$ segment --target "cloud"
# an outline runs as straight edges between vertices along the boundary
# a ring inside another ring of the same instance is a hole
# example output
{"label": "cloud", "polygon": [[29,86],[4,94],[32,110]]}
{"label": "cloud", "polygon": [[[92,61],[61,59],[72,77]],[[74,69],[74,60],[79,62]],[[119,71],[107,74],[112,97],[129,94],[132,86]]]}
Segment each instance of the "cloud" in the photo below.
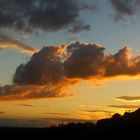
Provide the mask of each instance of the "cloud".
{"label": "cloud", "polygon": [[46,115],[50,115],[63,116],[68,116],[70,114],[62,113],[53,112],[51,113],[45,113]]}
{"label": "cloud", "polygon": [[85,30],[85,31],[89,31],[91,27],[89,27],[91,26],[87,24],[87,25],[78,24],[72,27],[72,28],[67,31],[73,33],[78,33]]}
{"label": "cloud", "polygon": [[36,107],[34,105],[28,104],[17,104],[19,105],[15,105],[17,106],[30,107]]}
{"label": "cloud", "polygon": [[1,111],[0,110],[0,115],[3,114],[5,114],[5,112]]}
{"label": "cloud", "polygon": [[72,54],[70,56],[64,63],[64,67],[67,74],[67,77],[72,78],[81,78],[85,79],[94,78],[103,78],[114,77],[124,75],[128,76],[132,76],[140,74],[140,55],[134,55],[131,53],[131,49],[127,47],[125,47],[119,50],[117,53],[113,54],[105,54],[104,52],[105,48],[97,44],[91,43],[84,43],[76,42],[68,46],[68,52]]}
{"label": "cloud", "polygon": [[106,113],[110,114],[114,112],[103,110],[85,110],[85,112],[94,113]]}
{"label": "cloud", "polygon": [[0,99],[1,101],[20,100],[50,98],[55,98],[67,96],[72,96],[73,94],[72,93],[68,94],[64,93],[64,89],[68,88],[75,80],[67,80],[65,76],[64,75],[64,71],[60,57],[60,56],[63,51],[65,47],[63,44],[61,47],[55,47],[53,46],[45,47],[41,50],[33,55],[29,61],[25,64],[21,64],[17,69],[14,75],[13,82],[15,83],[12,85],[7,85],[0,88]]}
{"label": "cloud", "polygon": [[121,19],[125,19],[126,17],[135,15],[137,12],[140,4],[139,0],[122,0],[124,1],[120,0],[110,0],[111,3],[116,12],[116,15],[114,20],[117,21]]}
{"label": "cloud", "polygon": [[93,84],[103,79],[107,79],[122,76],[127,76],[131,77],[135,76],[140,75],[140,55],[135,55],[131,53],[131,49],[127,47],[120,49],[117,53],[111,54],[105,54],[104,52],[105,48],[98,44],[92,43],[87,43],[75,42],[69,45],[51,46],[43,47],[41,50],[33,54],[28,62],[25,63],[18,66],[13,76],[13,85],[6,85],[0,88],[0,100],[2,101],[23,100],[32,99],[55,98],[68,96],[72,96],[74,93],[67,93],[66,90],[81,80],[85,80],[92,81]]}
{"label": "cloud", "polygon": [[28,104],[16,104],[16,106],[26,107],[37,108],[48,108],[49,106],[36,105]]}
{"label": "cloud", "polygon": [[9,49],[16,50],[22,53],[29,54],[27,55],[31,55],[36,52],[37,52],[37,49],[27,45],[14,38],[6,36],[0,35],[0,48],[3,49],[8,48]]}
{"label": "cloud", "polygon": [[109,55],[105,57],[104,66],[105,64],[105,76],[110,76],[114,77],[112,76],[123,75],[127,75],[131,76],[135,75],[140,74],[140,56],[136,56],[131,53],[131,49],[127,47],[123,47],[125,48],[120,49],[117,53],[112,55],[112,54]]}
{"label": "cloud", "polygon": [[34,54],[33,55],[29,61],[25,64],[21,64],[17,69],[14,76],[13,82],[19,84],[26,84],[24,85],[31,84],[42,84],[42,85],[47,83],[55,85],[55,83],[63,83],[65,82],[64,71],[63,66],[62,68],[62,63],[60,59],[61,51],[66,47],[62,45],[60,48],[58,47],[51,46],[45,47],[38,52]]}
{"label": "cloud", "polygon": [[59,1],[57,0],[34,0],[26,1],[18,0],[20,1],[13,0],[11,1],[4,0],[0,1],[0,28],[13,28],[17,30],[18,31],[33,32],[38,30],[47,31],[55,31],[61,29],[68,29],[69,27],[73,27],[73,24],[80,22],[79,21],[83,23],[83,27],[85,23],[80,19],[80,15],[81,11],[86,10],[91,10],[96,12],[97,7],[98,6],[93,4],[91,5],[85,4],[85,6],[80,2],[76,0],[70,0],[72,1],[66,0]]}
{"label": "cloud", "polygon": [[101,63],[103,63],[104,55],[103,50],[105,49],[97,44],[91,43],[85,43],[75,42],[68,46],[68,52],[72,54],[70,56],[64,63],[64,68],[66,72],[67,76],[67,77],[72,78],[81,78],[85,79],[92,76],[92,77],[100,75],[102,72],[102,67]]}
{"label": "cloud", "polygon": [[120,108],[127,109],[140,108],[140,105],[110,105],[107,107]]}
{"label": "cloud", "polygon": [[116,97],[117,100],[119,100],[127,102],[135,102],[140,101],[140,96],[119,96],[121,97]]}
{"label": "cloud", "polygon": [[15,101],[19,100],[23,101],[24,100],[28,100],[48,98],[58,98],[67,96],[71,96],[74,94],[69,94],[63,93],[62,89],[61,89],[62,87],[58,85],[55,87],[54,85],[54,87],[49,85],[45,86],[46,85],[41,86],[37,85],[38,86],[32,85],[21,85],[23,86],[17,85],[7,85],[0,88],[0,101]]}

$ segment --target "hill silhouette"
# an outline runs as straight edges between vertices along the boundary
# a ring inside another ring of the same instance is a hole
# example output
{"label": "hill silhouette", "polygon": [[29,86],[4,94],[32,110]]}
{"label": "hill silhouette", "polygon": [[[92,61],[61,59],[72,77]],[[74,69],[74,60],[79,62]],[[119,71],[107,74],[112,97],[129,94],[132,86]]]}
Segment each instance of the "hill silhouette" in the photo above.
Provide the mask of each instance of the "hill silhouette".
{"label": "hill silhouette", "polygon": [[88,138],[93,139],[96,137],[100,138],[101,137],[108,138],[112,136],[112,134],[114,138],[113,139],[118,137],[119,138],[125,136],[125,138],[128,137],[132,136],[134,139],[134,136],[138,135],[140,131],[140,108],[133,112],[125,112],[124,115],[121,115],[117,113],[115,114],[110,118],[100,120],[95,124],[90,122],[82,123],[76,123],[60,124],[59,126],[44,128],[0,128],[0,137],[9,138],[19,139],[20,138],[35,138],[54,139],[65,139],[84,138]]}

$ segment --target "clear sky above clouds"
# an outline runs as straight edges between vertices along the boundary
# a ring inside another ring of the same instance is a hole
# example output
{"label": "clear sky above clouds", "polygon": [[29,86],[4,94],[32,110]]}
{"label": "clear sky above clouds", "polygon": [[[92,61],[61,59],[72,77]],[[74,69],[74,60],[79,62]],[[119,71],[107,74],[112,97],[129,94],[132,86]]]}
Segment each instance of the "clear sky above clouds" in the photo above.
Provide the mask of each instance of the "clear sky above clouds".
{"label": "clear sky above clouds", "polygon": [[[139,77],[140,71],[140,57],[139,53],[140,35],[139,29],[140,23],[140,12],[139,10],[140,4],[139,0],[71,0],[73,1],[65,0],[31,0],[27,1],[17,0],[1,0],[0,3],[0,86],[0,125],[7,119],[12,119],[9,124],[20,119],[21,125],[25,118],[28,125],[29,123],[36,125],[29,119],[35,119],[39,121],[38,123],[44,122],[49,124],[53,122],[56,123],[63,121],[64,122],[71,120],[96,120],[101,118],[110,116],[110,114],[117,112],[123,113],[125,110],[134,109],[139,107],[140,94],[139,96],[140,87],[139,85],[140,81]],[[45,46],[50,46],[46,48],[42,49]],[[23,63],[25,65],[19,65]],[[61,93],[65,91],[67,93]]]}

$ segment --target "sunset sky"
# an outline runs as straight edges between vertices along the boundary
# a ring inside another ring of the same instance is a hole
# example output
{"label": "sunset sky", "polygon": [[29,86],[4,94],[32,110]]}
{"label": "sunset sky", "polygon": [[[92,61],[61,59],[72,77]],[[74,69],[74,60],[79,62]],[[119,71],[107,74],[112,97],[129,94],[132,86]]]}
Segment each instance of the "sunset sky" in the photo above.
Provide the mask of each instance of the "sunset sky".
{"label": "sunset sky", "polygon": [[99,119],[108,117],[117,112],[121,114],[129,110],[134,110],[140,107],[140,50],[139,46],[140,42],[140,0],[30,0],[26,1],[20,0],[0,0],[0,126],[37,126],[41,127],[56,124],[61,122],[82,121],[95,121]]}

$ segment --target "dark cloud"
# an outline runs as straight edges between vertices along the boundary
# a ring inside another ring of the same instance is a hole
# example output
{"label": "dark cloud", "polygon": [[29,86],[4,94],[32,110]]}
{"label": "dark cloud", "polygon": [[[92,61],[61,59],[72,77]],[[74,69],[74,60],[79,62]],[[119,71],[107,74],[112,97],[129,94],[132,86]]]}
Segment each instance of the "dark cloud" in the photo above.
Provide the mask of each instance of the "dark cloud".
{"label": "dark cloud", "polygon": [[123,75],[127,75],[131,76],[135,75],[140,74],[140,56],[136,56],[131,53],[131,49],[127,47],[125,47],[121,49],[116,53],[115,54],[111,54],[105,55],[104,50],[106,49],[101,46],[93,43],[82,43],[76,42],[68,46],[68,51],[71,55],[70,56],[64,63],[64,68],[67,74],[67,77],[72,78],[82,78],[84,79],[101,77],[105,78],[107,77],[111,77]]}
{"label": "dark cloud", "polygon": [[120,108],[127,109],[140,108],[140,105],[110,105],[107,107]]}
{"label": "dark cloud", "polygon": [[13,80],[14,83],[23,84],[45,84],[47,83],[54,84],[64,80],[64,71],[62,67],[62,63],[60,57],[61,53],[61,49],[65,48],[64,47],[63,45],[61,48],[52,46],[48,46],[50,47],[45,47],[42,49],[37,53],[33,54],[33,55],[30,60],[30,61],[25,64],[21,64],[17,69]]}
{"label": "dark cloud", "polygon": [[106,57],[104,62],[105,68],[105,76],[110,76],[125,75],[134,75],[139,73],[140,71],[139,67],[140,68],[138,63],[140,62],[139,58],[137,64],[134,59],[130,56],[132,56],[131,51],[128,47],[123,47],[125,48],[120,49],[117,53],[112,55],[113,54],[111,54],[107,56]]}
{"label": "dark cloud", "polygon": [[26,54],[31,55],[36,52],[37,52],[37,49],[23,43],[19,40],[18,40],[15,38],[2,35],[0,35],[0,48],[2,49],[9,48],[7,49],[17,50],[21,52]]}
{"label": "dark cloud", "polygon": [[[84,10],[91,10],[96,11],[96,7],[98,7],[93,4],[94,5],[90,5],[86,4],[84,5],[80,2],[76,0],[60,0],[62,1],[54,0],[31,0],[27,1],[19,0],[1,0],[0,3],[0,28],[13,28],[19,31],[33,32],[34,31],[40,30],[40,29],[44,31],[55,31],[60,29],[72,27],[76,23],[82,22],[84,27],[86,26],[82,20],[80,18],[80,12]],[[81,30],[85,30],[85,28],[81,28]]]}
{"label": "dark cloud", "polygon": [[67,31],[73,33],[78,33],[85,30],[85,31],[89,31],[91,27],[89,26],[91,25],[86,24],[88,25],[78,24],[72,27],[72,28]]}
{"label": "dark cloud", "polygon": [[111,3],[116,12],[115,21],[117,21],[121,19],[125,19],[126,16],[131,16],[135,14],[136,14],[137,10],[138,12],[139,4],[140,4],[139,0],[110,0]]}
{"label": "dark cloud", "polygon": [[7,100],[5,101],[14,100],[21,100],[32,99],[51,98],[55,98],[67,96],[71,96],[73,94],[68,94],[64,93],[64,89],[74,83],[72,79],[71,81],[66,79],[65,74],[61,60],[61,54],[66,46],[62,45],[61,47],[57,47],[51,46],[45,47],[38,52],[34,54],[33,55],[29,61],[25,64],[21,64],[17,69],[14,75],[13,80],[14,84],[12,85],[8,85],[1,87],[0,88],[0,100]]}
{"label": "dark cloud", "polygon": [[5,114],[5,112],[1,111],[0,110],[0,115],[3,114]]}
{"label": "dark cloud", "polygon": [[[64,92],[68,88],[81,80],[90,80],[95,81],[100,80],[120,76],[136,76],[140,74],[140,55],[133,55],[128,47],[124,47],[114,54],[105,54],[104,52],[105,48],[97,44],[93,43],[84,43],[76,42],[69,45],[62,45],[58,47],[54,46],[48,46],[43,48],[38,52],[34,53],[29,61],[24,64],[18,66],[15,73],[13,77],[13,85],[6,85],[0,88],[0,101],[19,100],[35,99],[50,98],[55,98],[73,95],[72,93],[69,94]],[[139,97],[132,99],[135,100]]]}
{"label": "dark cloud", "polygon": [[119,96],[121,97],[116,97],[116,99],[117,99],[128,102],[139,101],[140,101],[140,96]]}
{"label": "dark cloud", "polygon": [[102,65],[104,57],[104,53],[103,52],[104,48],[99,46],[100,45],[89,43],[84,43],[76,42],[68,46],[68,52],[72,53],[71,54],[71,55],[64,63],[64,68],[67,74],[67,77],[72,78],[88,78],[92,76],[97,76],[101,74],[102,70]]}

